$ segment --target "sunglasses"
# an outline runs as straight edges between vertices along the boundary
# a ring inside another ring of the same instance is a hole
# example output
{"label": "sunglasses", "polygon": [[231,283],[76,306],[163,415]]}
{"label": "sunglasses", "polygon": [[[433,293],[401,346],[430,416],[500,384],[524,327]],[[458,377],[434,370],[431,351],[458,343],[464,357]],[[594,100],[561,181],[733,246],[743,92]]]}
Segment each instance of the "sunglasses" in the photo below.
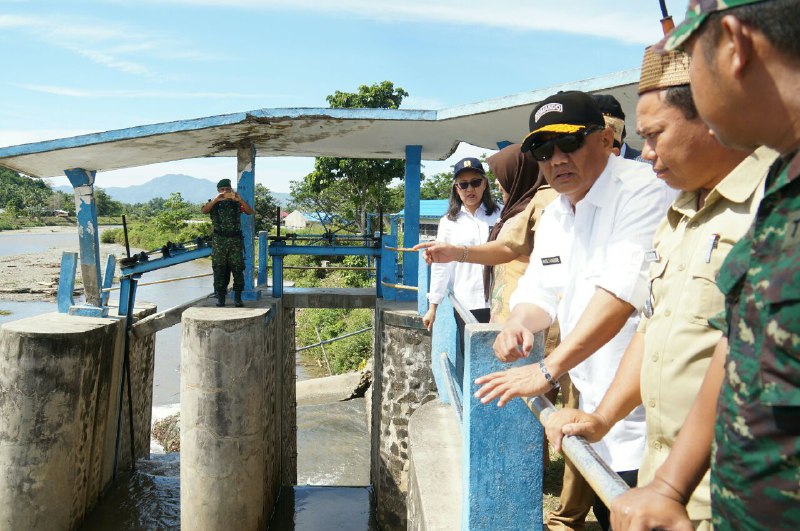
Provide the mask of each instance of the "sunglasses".
{"label": "sunglasses", "polygon": [[470,187],[476,189],[485,181],[481,178],[477,178],[469,181],[455,182],[454,185],[462,190],[466,190]]}
{"label": "sunglasses", "polygon": [[587,128],[581,131],[575,133],[562,135],[551,139],[541,144],[535,146],[531,148],[531,152],[535,160],[542,162],[549,160],[553,156],[555,147],[558,147],[561,152],[566,154],[574,152],[581,148],[587,136],[592,133],[602,129],[595,127],[593,128]]}

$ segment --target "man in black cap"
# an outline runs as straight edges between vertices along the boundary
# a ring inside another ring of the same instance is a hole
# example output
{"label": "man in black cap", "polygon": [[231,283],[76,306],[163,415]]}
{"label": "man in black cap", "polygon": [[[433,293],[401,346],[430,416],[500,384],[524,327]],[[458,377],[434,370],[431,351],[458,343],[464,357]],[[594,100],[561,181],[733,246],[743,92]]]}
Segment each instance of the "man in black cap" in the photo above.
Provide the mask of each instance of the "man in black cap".
{"label": "man in black cap", "polygon": [[[476,378],[475,383],[481,386],[474,395],[487,403],[497,398],[500,407],[514,397],[541,395],[552,389],[561,375],[568,371],[580,395],[580,408],[585,411],[599,404],[614,376],[623,353],[636,330],[648,292],[646,253],[652,246],[653,236],[675,193],[655,177],[651,166],[612,155],[613,136],[594,100],[587,93],[572,91],[555,94],[539,104],[530,116],[530,134],[523,141],[522,150],[530,150],[547,182],[561,195],[545,208],[538,225],[530,264],[511,300],[512,314],[494,344],[495,355],[502,361],[513,361],[527,356],[533,347],[533,334],[546,329],[558,318],[563,342],[538,364],[526,365]],[[626,482],[635,483],[645,444],[644,410],[639,406],[593,448]],[[602,505],[595,503],[596,513]]]}
{"label": "man in black cap", "polygon": [[253,215],[253,210],[250,206],[239,194],[232,190],[230,179],[222,179],[217,184],[218,195],[206,203],[201,209],[204,214],[210,213],[212,222],[213,233],[212,246],[212,268],[214,276],[214,289],[218,307],[224,307],[228,283],[232,274],[235,306],[239,307],[243,305],[241,297],[241,293],[244,288],[244,254],[242,236],[240,224],[241,214]]}
{"label": "man in black cap", "polygon": [[619,102],[614,96],[606,94],[596,94],[592,96],[601,112],[604,118],[607,127],[613,128],[614,134],[614,141],[613,146],[615,154],[625,158],[633,160],[644,161],[641,157],[641,151],[635,149],[625,142],[626,137],[625,114]]}

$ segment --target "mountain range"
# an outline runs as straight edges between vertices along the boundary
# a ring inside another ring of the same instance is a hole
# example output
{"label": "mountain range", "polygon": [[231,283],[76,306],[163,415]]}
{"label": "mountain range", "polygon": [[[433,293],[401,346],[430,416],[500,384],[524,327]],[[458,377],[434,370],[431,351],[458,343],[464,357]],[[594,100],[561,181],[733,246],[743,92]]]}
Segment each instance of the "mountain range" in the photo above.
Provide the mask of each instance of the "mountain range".
{"label": "mountain range", "polygon": [[[168,198],[172,192],[180,192],[183,199],[191,203],[204,203],[215,195],[215,182],[182,174],[167,174],[155,178],[143,184],[124,187],[103,187],[104,191],[114,200],[129,204],[145,203],[157,197]],[[286,206],[290,200],[290,194],[271,192],[280,206]],[[54,190],[62,191],[71,195],[73,191],[71,186],[54,186]]]}

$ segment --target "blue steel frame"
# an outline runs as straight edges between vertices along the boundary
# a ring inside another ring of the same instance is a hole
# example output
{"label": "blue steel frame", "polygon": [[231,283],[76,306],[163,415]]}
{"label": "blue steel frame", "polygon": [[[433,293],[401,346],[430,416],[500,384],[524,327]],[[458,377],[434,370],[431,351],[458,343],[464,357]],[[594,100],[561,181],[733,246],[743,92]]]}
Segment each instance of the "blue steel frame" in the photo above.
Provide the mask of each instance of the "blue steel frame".
{"label": "blue steel frame", "polygon": [[79,256],[82,278],[87,306],[81,311],[81,315],[102,316],[103,312],[101,302],[101,284],[99,240],[96,205],[94,194],[94,183],[97,172],[78,168],[63,170],[74,189],[79,241]]}
{"label": "blue steel frame", "polygon": [[[403,247],[412,247],[419,242],[419,226],[422,146],[418,145],[407,145],[406,149],[405,170],[405,193],[404,202],[405,222],[403,240]],[[403,270],[402,274],[403,284],[410,285],[417,281],[418,273],[418,262],[412,257],[403,260]],[[413,291],[405,290],[398,290],[396,300],[412,301],[417,298]],[[394,230],[393,235],[398,233]]]}

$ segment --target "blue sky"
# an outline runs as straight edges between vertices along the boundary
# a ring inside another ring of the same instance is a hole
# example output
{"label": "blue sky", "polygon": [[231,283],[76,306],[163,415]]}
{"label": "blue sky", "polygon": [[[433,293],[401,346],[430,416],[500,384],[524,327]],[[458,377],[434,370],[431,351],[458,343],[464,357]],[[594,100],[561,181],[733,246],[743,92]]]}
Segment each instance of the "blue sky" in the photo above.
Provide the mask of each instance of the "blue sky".
{"label": "blue sky", "polygon": [[[358,85],[390,80],[410,93],[403,108],[440,109],[639,67],[644,47],[661,37],[659,0],[572,1],[534,0],[405,0],[397,3],[378,0],[84,0],[52,2],[48,0],[0,0],[0,48],[3,52],[0,109],[0,147],[139,125],[273,107],[325,107],[325,96],[337,90],[354,91]],[[183,173],[212,180],[235,173],[235,159],[200,159],[99,173],[97,186],[123,186],[142,183],[165,173]],[[257,159],[256,179],[276,192],[289,192],[289,181],[299,179],[313,167],[313,159],[279,157]],[[463,145],[449,161],[424,163],[427,174],[445,171],[461,156],[486,152]],[[682,20],[687,0],[666,1],[675,21]],[[54,178],[53,184],[67,184],[66,178]]]}

